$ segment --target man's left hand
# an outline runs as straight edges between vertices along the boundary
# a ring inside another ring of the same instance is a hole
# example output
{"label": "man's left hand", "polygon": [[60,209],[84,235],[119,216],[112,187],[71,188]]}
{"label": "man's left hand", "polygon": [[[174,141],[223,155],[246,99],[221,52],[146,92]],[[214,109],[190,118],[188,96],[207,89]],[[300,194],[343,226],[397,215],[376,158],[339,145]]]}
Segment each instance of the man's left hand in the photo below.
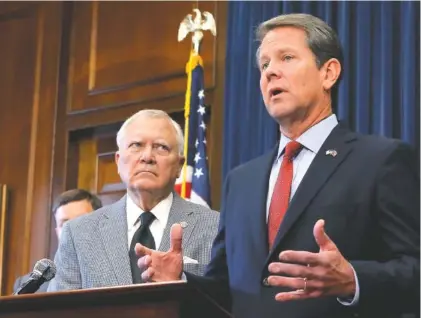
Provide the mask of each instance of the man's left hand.
{"label": "man's left hand", "polygon": [[335,296],[339,298],[353,298],[356,290],[356,284],[353,270],[351,265],[343,256],[333,241],[326,234],[324,228],[324,220],[318,220],[315,225],[313,233],[316,241],[320,248],[319,253],[313,253],[305,251],[283,251],[279,256],[280,262],[276,262],[269,264],[269,272],[277,276],[268,276],[268,283],[272,286],[292,288],[295,291],[278,293],[274,298],[278,301],[285,301],[312,298],[326,296]]}

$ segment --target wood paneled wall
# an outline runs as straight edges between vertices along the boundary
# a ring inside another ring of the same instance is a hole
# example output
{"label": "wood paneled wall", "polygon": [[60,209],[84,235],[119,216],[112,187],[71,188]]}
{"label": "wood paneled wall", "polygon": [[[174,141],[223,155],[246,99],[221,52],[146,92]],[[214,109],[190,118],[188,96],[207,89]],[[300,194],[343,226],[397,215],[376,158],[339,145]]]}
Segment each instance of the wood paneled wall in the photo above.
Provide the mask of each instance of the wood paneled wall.
{"label": "wood paneled wall", "polygon": [[10,293],[15,276],[27,272],[32,261],[45,256],[47,240],[45,233],[49,232],[49,219],[51,191],[51,171],[55,124],[55,114],[60,32],[60,5],[56,3],[46,3],[42,6],[35,3],[1,3],[0,18],[0,97],[0,181],[8,186],[10,192],[6,241],[5,258],[5,271],[2,284],[2,293]]}
{"label": "wood paneled wall", "polygon": [[51,201],[64,190],[78,186],[91,189],[108,200],[112,191],[117,196],[119,191],[113,169],[113,140],[119,125],[130,115],[143,108],[155,108],[165,110],[180,121],[182,117],[186,84],[185,68],[191,43],[189,38],[178,44],[177,39],[178,27],[182,19],[198,5],[200,11],[211,11],[216,18],[218,34],[216,38],[206,32],[201,53],[205,66],[206,101],[211,113],[208,129],[208,139],[213,208],[218,209],[220,200],[223,112],[223,86],[225,62],[225,43],[227,3],[218,1],[180,2],[151,1],[129,2],[0,2],[0,97],[0,182],[8,185],[10,192],[7,233],[6,248],[5,271],[2,283],[2,293],[11,293],[15,278],[29,271],[37,260],[44,257],[53,257],[57,246],[51,210]]}

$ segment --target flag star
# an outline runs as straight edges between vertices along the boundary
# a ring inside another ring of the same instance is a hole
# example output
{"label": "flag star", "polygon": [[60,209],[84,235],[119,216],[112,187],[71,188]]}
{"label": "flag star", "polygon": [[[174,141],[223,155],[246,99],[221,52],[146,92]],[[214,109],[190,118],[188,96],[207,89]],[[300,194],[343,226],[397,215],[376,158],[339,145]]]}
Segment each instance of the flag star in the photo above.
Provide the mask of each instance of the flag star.
{"label": "flag star", "polygon": [[200,157],[200,153],[198,151],[195,155],[194,162],[195,160],[196,164],[200,161],[199,160],[203,159]]}
{"label": "flag star", "polygon": [[206,139],[203,139],[203,143],[206,144]]}
{"label": "flag star", "polygon": [[204,115],[206,112],[206,110],[204,106],[203,105],[199,105],[199,107],[197,111],[199,113],[202,115]]}
{"label": "flag star", "polygon": [[198,139],[196,139],[195,143],[196,149],[198,147],[199,143]]}
{"label": "flag star", "polygon": [[201,99],[204,98],[205,94],[204,96],[204,90],[200,90],[198,93],[198,97]]}
{"label": "flag star", "polygon": [[198,178],[199,178],[203,175],[204,175],[202,171],[202,168],[197,168],[195,171],[194,175]]}
{"label": "flag star", "polygon": [[202,121],[199,127],[200,127],[204,130],[206,130],[206,126],[204,122],[205,121]]}

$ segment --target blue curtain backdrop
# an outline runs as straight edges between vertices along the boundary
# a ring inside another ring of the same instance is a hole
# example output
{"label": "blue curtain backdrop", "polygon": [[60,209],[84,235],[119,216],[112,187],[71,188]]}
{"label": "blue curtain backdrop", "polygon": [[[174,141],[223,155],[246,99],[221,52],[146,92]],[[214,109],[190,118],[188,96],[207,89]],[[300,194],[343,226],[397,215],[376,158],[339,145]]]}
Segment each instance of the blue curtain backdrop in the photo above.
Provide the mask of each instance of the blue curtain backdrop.
{"label": "blue curtain backdrop", "polygon": [[420,88],[420,2],[354,2],[348,1],[332,2],[328,1],[314,2],[310,1],[246,2],[229,1],[224,108],[223,177],[233,168],[262,154],[274,146],[278,137],[278,127],[267,113],[262,101],[259,85],[259,72],[255,62],[255,53],[258,45],[254,37],[254,31],[260,22],[282,13],[310,13],[324,20],[336,30],[344,48],[343,78],[333,102],[335,111],[339,118],[348,122],[351,128],[363,133],[372,133],[405,140],[419,150]]}

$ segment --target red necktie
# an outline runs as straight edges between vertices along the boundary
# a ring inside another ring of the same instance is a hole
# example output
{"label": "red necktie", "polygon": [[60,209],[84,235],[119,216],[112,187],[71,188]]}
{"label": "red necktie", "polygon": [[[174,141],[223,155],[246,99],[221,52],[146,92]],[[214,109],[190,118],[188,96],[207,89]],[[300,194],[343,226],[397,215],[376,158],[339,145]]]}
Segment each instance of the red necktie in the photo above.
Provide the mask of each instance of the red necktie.
{"label": "red necktie", "polygon": [[278,231],[280,225],[289,205],[292,181],[293,177],[293,159],[301,149],[301,144],[295,141],[291,141],[286,146],[279,174],[275,185],[269,209],[268,226],[268,232],[269,248],[271,248]]}

